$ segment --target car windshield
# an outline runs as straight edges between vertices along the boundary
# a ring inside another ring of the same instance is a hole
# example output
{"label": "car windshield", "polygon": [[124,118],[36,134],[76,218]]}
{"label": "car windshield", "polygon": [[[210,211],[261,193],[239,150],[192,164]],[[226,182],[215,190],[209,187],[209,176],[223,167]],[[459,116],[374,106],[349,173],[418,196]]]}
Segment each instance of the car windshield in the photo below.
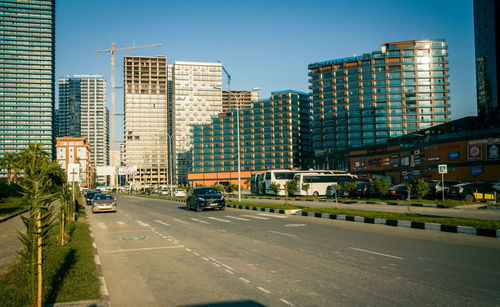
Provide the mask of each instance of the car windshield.
{"label": "car windshield", "polygon": [[197,193],[200,194],[217,193],[219,192],[216,189],[212,188],[201,188],[197,190]]}
{"label": "car windshield", "polygon": [[95,198],[99,200],[109,200],[113,199],[112,195],[108,194],[98,194]]}

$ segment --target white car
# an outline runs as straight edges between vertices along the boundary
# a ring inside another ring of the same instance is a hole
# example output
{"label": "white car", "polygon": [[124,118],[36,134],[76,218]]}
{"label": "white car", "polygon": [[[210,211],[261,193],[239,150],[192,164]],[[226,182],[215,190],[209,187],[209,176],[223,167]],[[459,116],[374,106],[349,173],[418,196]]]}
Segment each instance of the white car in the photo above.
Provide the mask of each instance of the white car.
{"label": "white car", "polygon": [[174,189],[173,194],[176,197],[186,197],[186,191],[183,189]]}

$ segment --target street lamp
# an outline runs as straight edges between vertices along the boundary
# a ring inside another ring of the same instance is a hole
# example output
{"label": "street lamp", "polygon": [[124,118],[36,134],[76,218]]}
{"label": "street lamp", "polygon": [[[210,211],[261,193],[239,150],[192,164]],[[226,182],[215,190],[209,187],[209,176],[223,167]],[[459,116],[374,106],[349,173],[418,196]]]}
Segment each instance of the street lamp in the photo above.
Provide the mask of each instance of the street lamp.
{"label": "street lamp", "polygon": [[172,152],[174,136],[177,134],[175,133],[171,134],[167,134],[168,139],[169,143],[169,183],[171,192],[172,192],[173,180],[173,170],[172,172],[173,166],[173,158]]}
{"label": "street lamp", "polygon": [[[228,93],[234,97],[236,102],[237,114],[237,122],[236,126],[237,130],[237,160],[238,182],[238,202],[241,202],[241,159],[240,138],[240,100],[243,95],[246,92],[240,92],[238,96],[235,94],[230,90],[228,90]],[[252,88],[253,89],[251,91],[255,92],[260,90],[260,88]],[[213,87],[217,89],[221,89],[223,88],[217,87]]]}

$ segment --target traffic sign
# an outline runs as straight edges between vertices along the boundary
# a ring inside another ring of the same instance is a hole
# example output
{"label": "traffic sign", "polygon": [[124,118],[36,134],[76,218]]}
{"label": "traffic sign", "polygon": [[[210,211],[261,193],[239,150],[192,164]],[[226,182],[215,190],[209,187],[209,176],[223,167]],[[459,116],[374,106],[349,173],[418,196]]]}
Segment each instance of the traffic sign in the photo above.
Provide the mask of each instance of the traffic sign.
{"label": "traffic sign", "polygon": [[438,165],[438,170],[439,174],[446,174],[447,172],[447,165],[445,164],[441,164],[443,165]]}

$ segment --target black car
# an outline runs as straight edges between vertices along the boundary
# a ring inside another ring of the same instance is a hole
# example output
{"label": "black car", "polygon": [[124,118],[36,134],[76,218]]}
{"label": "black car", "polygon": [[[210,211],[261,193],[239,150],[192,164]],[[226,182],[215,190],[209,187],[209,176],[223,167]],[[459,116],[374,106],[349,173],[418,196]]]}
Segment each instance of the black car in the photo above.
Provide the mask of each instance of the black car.
{"label": "black car", "polygon": [[101,192],[98,190],[89,190],[85,192],[86,204],[88,205],[92,205],[92,201],[95,195]]}
{"label": "black car", "polygon": [[385,195],[389,198],[405,200],[408,198],[408,183],[400,183],[389,188],[387,194]]}
{"label": "black car", "polygon": [[199,212],[207,208],[216,208],[220,210],[225,210],[225,200],[223,195],[213,187],[198,187],[189,191],[186,201],[186,205],[188,210],[195,210]]}
{"label": "black car", "polygon": [[470,202],[475,201],[496,201],[498,191],[493,187],[491,183],[477,182],[475,183],[464,183],[455,185],[450,188],[448,194],[448,198],[463,200]]}

